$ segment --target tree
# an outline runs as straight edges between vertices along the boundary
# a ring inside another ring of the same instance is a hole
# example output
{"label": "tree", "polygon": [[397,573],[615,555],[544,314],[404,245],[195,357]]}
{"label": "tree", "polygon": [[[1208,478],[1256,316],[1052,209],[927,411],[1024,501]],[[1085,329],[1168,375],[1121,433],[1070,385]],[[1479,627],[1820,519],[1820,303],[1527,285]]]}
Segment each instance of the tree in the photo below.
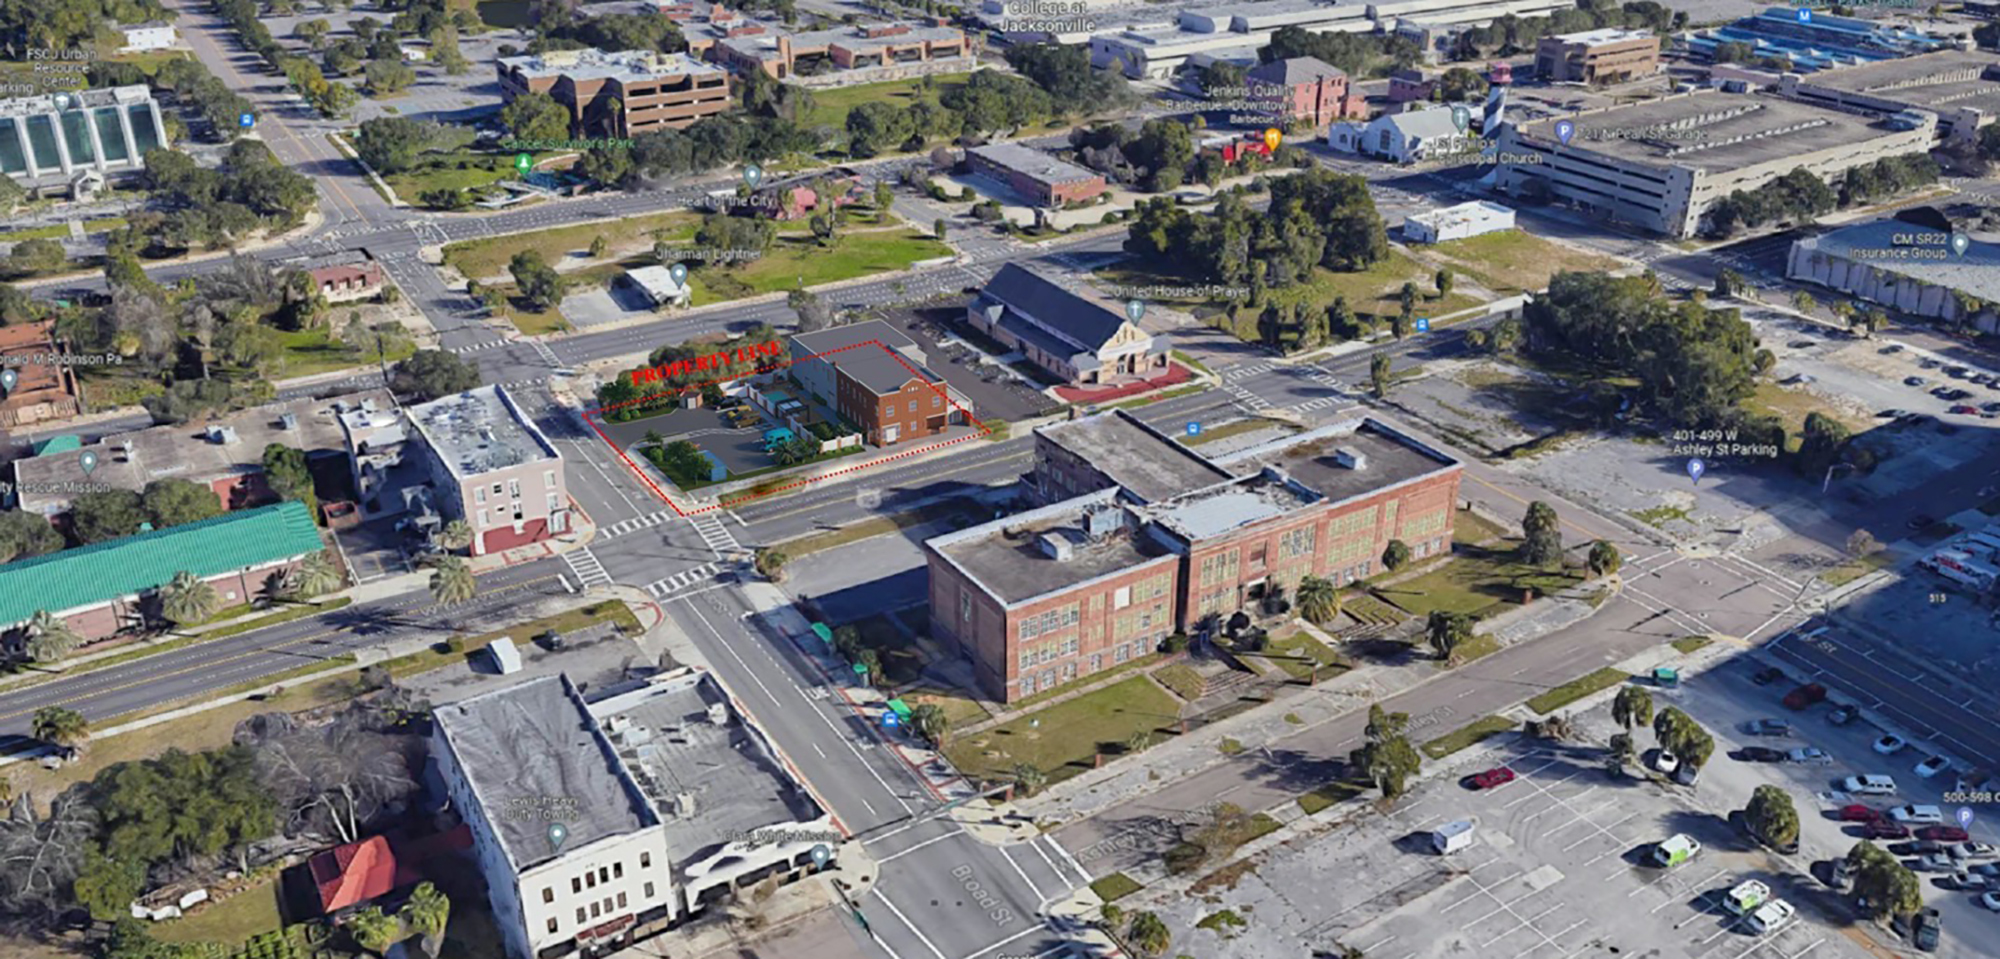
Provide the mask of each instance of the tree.
{"label": "tree", "polygon": [[8,256],[7,267],[13,275],[25,277],[60,271],[67,263],[67,254],[59,241],[42,238],[32,238],[16,243]]}
{"label": "tree", "polygon": [[1741,275],[1732,269],[1724,268],[1718,272],[1713,285],[1713,294],[1718,297],[1734,297],[1743,286],[1743,279]]}
{"label": "tree", "polygon": [[1861,840],[1851,850],[1846,859],[1855,871],[1854,889],[1857,896],[1866,903],[1872,917],[1879,921],[1895,916],[1912,915],[1923,907],[1922,890],[1918,877],[1887,851],[1866,840]]}
{"label": "tree", "polygon": [[1434,275],[1434,282],[1437,290],[1437,294],[1440,299],[1448,296],[1453,289],[1455,277],[1452,271],[1448,268],[1439,268]]}
{"label": "tree", "polygon": [[159,587],[158,592],[162,617],[179,626],[185,626],[207,620],[219,610],[221,601],[219,594],[212,585],[188,571],[183,570],[175,573],[169,582]]}
{"label": "tree", "polygon": [[1861,559],[1880,551],[1882,547],[1879,541],[1867,529],[1857,529],[1846,539],[1845,548],[1849,556],[1855,559]]}
{"label": "tree", "polygon": [[759,547],[755,554],[754,567],[757,572],[771,582],[781,582],[784,575],[783,570],[788,560],[788,555],[776,547]]}
{"label": "tree", "polygon": [[1406,739],[1409,717],[1404,713],[1388,713],[1378,704],[1371,704],[1368,723],[1365,730],[1365,743],[1350,754],[1348,765],[1367,781],[1382,791],[1385,798],[1394,799],[1404,792],[1408,781],[1421,767],[1421,757]]}
{"label": "tree", "polygon": [[1385,399],[1392,382],[1390,372],[1392,360],[1386,352],[1377,352],[1370,357],[1370,379],[1373,395],[1378,399]]}
{"label": "tree", "polygon": [[0,563],[49,553],[63,548],[63,537],[45,518],[37,514],[18,510],[0,510]]}
{"label": "tree", "polygon": [[429,586],[435,601],[440,605],[449,605],[470,600],[476,594],[477,584],[470,567],[462,557],[444,556],[433,560]]}
{"label": "tree", "polygon": [[457,354],[445,350],[423,349],[413,354],[394,368],[391,385],[398,392],[415,396],[422,402],[474,389],[482,383],[477,367]]}
{"label": "tree", "polygon": [[1818,478],[1828,473],[1842,458],[1848,446],[1851,435],[1846,426],[1836,419],[1813,410],[1805,418],[1799,447],[1794,456],[1794,464],[1801,474],[1810,478]]}
{"label": "tree", "polygon": [[1341,613],[1341,597],[1338,589],[1330,580],[1309,575],[1302,578],[1296,592],[1295,599],[1300,614],[1316,625],[1323,625]]}
{"label": "tree", "polygon": [[1382,559],[1383,565],[1390,571],[1398,570],[1409,562],[1412,557],[1412,552],[1409,546],[1400,539],[1392,539],[1386,546]]}
{"label": "tree", "polygon": [[1559,560],[1563,554],[1559,521],[1554,509],[1543,501],[1535,501],[1530,504],[1523,521],[1524,537],[1520,550],[1523,562],[1538,566],[1545,566]]}
{"label": "tree", "polygon": [[1620,689],[1613,702],[1612,714],[1614,719],[1628,732],[1636,727],[1650,725],[1654,719],[1654,705],[1648,689],[1633,685],[1626,685]]}
{"label": "tree", "polygon": [[55,746],[80,749],[89,739],[90,729],[88,721],[77,711],[58,706],[47,706],[36,710],[31,721],[31,735],[37,739]]}
{"label": "tree", "polygon": [[299,595],[306,598],[318,596],[339,587],[343,577],[330,552],[324,549],[307,555],[300,565],[296,579]]}
{"label": "tree", "polygon": [[949,732],[950,724],[949,718],[941,707],[933,703],[926,703],[916,706],[911,713],[911,720],[918,733],[935,746],[942,746]]}
{"label": "tree", "polygon": [[389,948],[403,937],[402,924],[397,918],[386,914],[378,907],[372,906],[348,917],[344,926],[357,945],[363,949],[384,956]]}
{"label": "tree", "polygon": [[147,483],[141,494],[142,505],[156,530],[217,517],[224,512],[220,499],[210,487],[179,478],[163,478]]}
{"label": "tree", "polygon": [[354,142],[356,154],[378,173],[386,174],[406,170],[415,165],[418,156],[428,150],[456,145],[463,139],[463,135],[448,132],[442,125],[401,116],[388,116],[365,120],[359,125]]}
{"label": "tree", "polygon": [[509,269],[522,295],[533,309],[540,311],[553,309],[562,299],[567,289],[567,280],[546,262],[539,250],[530,249],[517,252],[510,261]]}
{"label": "tree", "polygon": [[865,671],[863,675],[864,682],[871,686],[879,685],[883,678],[883,668],[879,651],[872,647],[865,647],[858,651],[855,658],[858,665],[862,666]]}
{"label": "tree", "polygon": [[609,250],[609,240],[600,233],[594,237],[589,245],[588,252],[591,258],[602,258]]}
{"label": "tree", "polygon": [[1653,726],[1656,739],[1666,751],[1672,753],[1684,764],[1697,768],[1703,766],[1714,751],[1714,740],[1701,725],[1676,707],[1662,709],[1655,717]]}
{"label": "tree", "polygon": [[799,318],[799,332],[812,332],[828,328],[833,321],[828,309],[818,295],[803,289],[794,289],[787,294],[787,304]]}
{"label": "tree", "polygon": [[1013,770],[1013,778],[1015,783],[1020,786],[1027,796],[1033,796],[1041,789],[1046,782],[1046,774],[1034,764],[1024,762],[1016,764]]}
{"label": "tree", "polygon": [[1601,577],[1618,572],[1622,564],[1622,557],[1616,546],[1607,540],[1597,540],[1591,545],[1587,559],[1587,566],[1592,576]]}
{"label": "tree", "polygon": [[137,534],[148,519],[139,494],[123,489],[90,491],[80,494],[72,500],[70,515],[72,533],[85,545]]}
{"label": "tree", "polygon": [[1147,955],[1155,956],[1163,954],[1170,948],[1172,940],[1171,932],[1164,922],[1153,912],[1147,911],[1134,914],[1126,933],[1126,941]]}
{"label": "tree", "polygon": [[[145,892],[146,864],[138,861],[112,859],[97,848],[86,850],[83,862],[74,881],[74,898],[98,921],[130,920],[131,905]],[[141,954],[149,958],[161,956],[160,943],[148,943],[155,948]],[[122,952],[131,955],[128,949],[122,948],[117,952],[107,951],[107,956],[115,956]]]}
{"label": "tree", "polygon": [[426,881],[416,886],[401,913],[401,918],[424,939],[425,952],[436,955],[450,915],[450,902],[448,897],[431,882]]}
{"label": "tree", "polygon": [[1776,785],[1761,785],[1756,787],[1744,811],[1746,821],[1754,833],[1769,845],[1781,847],[1798,839],[1800,820],[1792,799],[1786,791]]}
{"label": "tree", "polygon": [[948,227],[946,219],[941,217],[934,220],[933,227],[934,237],[941,242],[947,240]]}
{"label": "tree", "polygon": [[84,643],[82,638],[70,628],[66,620],[56,616],[47,610],[37,610],[22,629],[24,640],[23,648],[29,659],[35,663],[48,664],[59,662]]}
{"label": "tree", "polygon": [[516,141],[555,141],[567,139],[570,127],[568,111],[546,93],[528,92],[516,97],[501,110],[500,121],[510,131]]}
{"label": "tree", "polygon": [[278,443],[271,443],[266,446],[260,458],[265,484],[282,499],[298,501],[306,505],[309,512],[317,517],[318,507],[314,484],[304,451]]}
{"label": "tree", "polygon": [[1441,661],[1451,661],[1456,649],[1472,637],[1473,619],[1469,614],[1434,610],[1428,616],[1426,627],[1427,640]]}
{"label": "tree", "polygon": [[1608,770],[1614,775],[1622,776],[1636,754],[1636,748],[1632,736],[1627,733],[1618,733],[1611,737],[1608,744],[1607,763]]}
{"label": "tree", "polygon": [[1791,300],[1794,309],[1801,313],[1810,315],[1816,311],[1818,303],[1809,291],[1799,290],[1792,295]]}
{"label": "tree", "polygon": [[462,519],[455,519],[446,523],[440,530],[436,537],[437,544],[447,550],[456,551],[468,548],[472,543],[474,536],[472,529],[468,523]]}

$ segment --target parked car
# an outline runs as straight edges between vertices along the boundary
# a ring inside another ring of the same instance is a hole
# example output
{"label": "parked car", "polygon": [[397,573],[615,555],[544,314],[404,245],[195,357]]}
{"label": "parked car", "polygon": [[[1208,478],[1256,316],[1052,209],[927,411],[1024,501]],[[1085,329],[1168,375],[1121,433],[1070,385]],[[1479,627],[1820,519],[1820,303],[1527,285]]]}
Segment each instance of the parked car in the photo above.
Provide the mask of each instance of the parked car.
{"label": "parked car", "polygon": [[1782,762],[1786,757],[1785,752],[1777,749],[1759,746],[1748,746],[1738,751],[1737,755],[1741,762]]}
{"label": "parked car", "polygon": [[1964,830],[1955,826],[1938,825],[1924,827],[1916,831],[1916,835],[1921,839],[1939,843],[1955,843],[1969,841],[1969,834]]}
{"label": "parked car", "polygon": [[1843,704],[1833,708],[1829,713],[1829,721],[1835,725],[1845,725],[1850,723],[1858,716],[1858,708],[1849,704]]}
{"label": "parked car", "polygon": [[1897,822],[1924,825],[1943,824],[1943,812],[1938,806],[1932,805],[1907,804],[1902,806],[1893,807],[1888,810],[1889,817]]}
{"label": "parked car", "polygon": [[1768,685],[1778,680],[1783,679],[1785,675],[1782,669],[1775,667],[1768,667],[1754,674],[1753,681],[1758,685]]}
{"label": "parked car", "polygon": [[1989,878],[1960,868],[1940,881],[1948,888],[1961,891],[1979,891],[1988,888],[1990,884]]}
{"label": "parked car", "polygon": [[1915,771],[1920,777],[1928,779],[1948,770],[1951,764],[1948,758],[1938,755],[1934,755],[1929,757],[1915,767]]}
{"label": "parked car", "polygon": [[1950,857],[1940,853],[1932,853],[1923,855],[1917,858],[1911,867],[1914,871],[1925,872],[1935,872],[1950,873],[1956,871],[1956,865]]}
{"label": "parked car", "polygon": [[1670,774],[1680,765],[1676,755],[1663,749],[1658,751],[1655,760],[1655,769],[1660,772]]}
{"label": "parked car", "polygon": [[1892,355],[1900,353],[1904,351],[1905,347],[1900,344],[1890,344],[1879,349],[1878,353],[1882,355]]}
{"label": "parked car", "polygon": [[1490,789],[1514,781],[1516,777],[1515,771],[1506,766],[1501,766],[1478,773],[1469,778],[1472,788],[1481,790]]}
{"label": "parked car", "polygon": [[1893,795],[1898,791],[1896,783],[1891,776],[1876,774],[1867,774],[1847,777],[1841,783],[1842,790],[1852,794],[1868,796],[1880,796]]}
{"label": "parked car", "polygon": [[2000,892],[1988,891],[1981,896],[1979,901],[1986,908],[2000,913]]}
{"label": "parked car", "polygon": [[1833,761],[1832,757],[1817,747],[1800,747],[1791,749],[1787,754],[1788,761],[1798,764],[1817,765],[1831,765]]}
{"label": "parked car", "polygon": [[1964,378],[1968,372],[1966,367],[1955,365],[1943,367],[1942,372],[1954,378]]}
{"label": "parked car", "polygon": [[1991,844],[1977,841],[1960,841],[1953,844],[1948,851],[1954,858],[1962,859],[1991,858],[2000,855],[2000,849]]}
{"label": "parked car", "polygon": [[1905,386],[1916,387],[1922,387],[1928,382],[1926,378],[1919,376],[1912,375],[1905,378],[1903,382]]}
{"label": "parked car", "polygon": [[1918,948],[1925,951],[1935,951],[1938,946],[1941,930],[1941,915],[1936,907],[1926,907],[1918,912],[1911,922],[1912,942]]}
{"label": "parked car", "polygon": [[1746,726],[1746,730],[1752,734],[1766,736],[1784,736],[1792,733],[1792,725],[1788,722],[1783,720],[1768,718],[1763,718],[1749,722]]}
{"label": "parked car", "polygon": [[1786,707],[1795,710],[1801,710],[1822,701],[1826,698],[1827,692],[1824,686],[1815,683],[1801,686],[1795,689],[1784,698],[1783,703]]}
{"label": "parked car", "polygon": [[1875,752],[1885,755],[1892,755],[1907,747],[1907,741],[1901,737],[1893,734],[1885,734],[1872,744]]}
{"label": "parked car", "polygon": [[1868,806],[1860,804],[1849,804],[1841,807],[1836,811],[1837,818],[1841,821],[1852,822],[1873,822],[1881,819],[1882,815],[1880,811]]}
{"label": "parked car", "polygon": [[1958,404],[1949,408],[1948,412],[1953,414],[1964,415],[1973,415],[1979,412],[1977,408],[1970,405],[1962,404]]}
{"label": "parked car", "polygon": [[1919,360],[1918,364],[1921,369],[1930,370],[1936,369],[1942,364],[1936,359],[1926,357]]}
{"label": "parked car", "polygon": [[1865,838],[1873,840],[1886,840],[1907,839],[1911,834],[1910,828],[1900,823],[1884,818],[1864,824],[1863,834]]}

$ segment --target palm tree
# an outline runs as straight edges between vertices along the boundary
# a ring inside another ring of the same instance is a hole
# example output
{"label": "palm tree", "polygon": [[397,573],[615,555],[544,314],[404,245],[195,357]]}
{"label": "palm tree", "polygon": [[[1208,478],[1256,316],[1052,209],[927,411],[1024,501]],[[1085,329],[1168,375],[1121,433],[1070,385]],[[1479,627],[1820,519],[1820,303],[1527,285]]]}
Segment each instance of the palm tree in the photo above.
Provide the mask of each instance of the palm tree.
{"label": "palm tree", "polygon": [[476,581],[471,569],[464,559],[454,556],[443,556],[430,563],[432,568],[429,587],[437,604],[446,605],[470,600],[477,592]]}
{"label": "palm tree", "polygon": [[1317,626],[1330,621],[1340,614],[1342,605],[1340,593],[1330,580],[1314,576],[1304,576],[1298,586],[1295,597],[1298,610],[1305,618]]}
{"label": "palm tree", "polygon": [[220,598],[213,586],[188,571],[183,570],[174,574],[170,582],[158,589],[163,617],[181,627],[200,622],[212,616],[219,607]]}
{"label": "palm tree", "polygon": [[448,897],[431,882],[422,882],[412,893],[402,912],[402,916],[412,928],[422,936],[426,952],[436,956],[438,951],[437,947],[448,922],[451,904]]}
{"label": "palm tree", "polygon": [[401,924],[396,917],[387,915],[378,907],[371,907],[349,917],[345,925],[354,942],[365,950],[378,954],[383,954],[404,936]]}
{"label": "palm tree", "polygon": [[79,712],[59,706],[49,706],[36,710],[31,722],[31,736],[55,746],[79,748],[89,740],[89,723]]}
{"label": "palm tree", "polygon": [[1607,540],[1597,540],[1590,548],[1587,560],[1588,568],[1593,576],[1603,576],[1618,572],[1622,564],[1622,557],[1616,547]]}
{"label": "palm tree", "polygon": [[950,728],[950,719],[938,705],[931,703],[924,703],[912,710],[911,720],[918,732],[934,745],[942,746]]}
{"label": "palm tree", "polygon": [[649,430],[645,432],[642,439],[644,444],[649,446],[660,447],[665,445],[665,441],[663,435],[656,430]]}
{"label": "palm tree", "polygon": [[457,550],[466,548],[471,544],[473,536],[470,526],[463,519],[455,519],[445,524],[437,536],[438,544],[449,550]]}
{"label": "palm tree", "polygon": [[1654,706],[1649,693],[1646,689],[1636,686],[1626,686],[1619,691],[1613,702],[1613,718],[1628,731],[1638,726],[1650,725],[1654,718]]}
{"label": "palm tree", "polygon": [[1030,763],[1019,763],[1014,768],[1013,772],[1015,781],[1027,795],[1032,796],[1046,783],[1046,774],[1036,766]]}
{"label": "palm tree", "polygon": [[337,588],[343,579],[340,570],[329,551],[322,550],[308,555],[300,565],[296,578],[296,584],[301,595],[307,597],[317,596]]}
{"label": "palm tree", "polygon": [[46,610],[38,610],[25,627],[25,647],[29,658],[36,663],[52,663],[63,659],[82,644],[82,638],[70,629],[66,621],[55,616]]}

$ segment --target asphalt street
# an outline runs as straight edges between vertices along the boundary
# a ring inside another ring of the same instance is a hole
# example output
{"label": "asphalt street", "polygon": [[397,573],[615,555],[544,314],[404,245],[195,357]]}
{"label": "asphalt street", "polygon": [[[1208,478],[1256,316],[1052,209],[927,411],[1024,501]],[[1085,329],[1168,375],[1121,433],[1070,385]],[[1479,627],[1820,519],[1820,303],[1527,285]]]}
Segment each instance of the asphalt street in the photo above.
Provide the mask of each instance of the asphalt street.
{"label": "asphalt street", "polygon": [[438,640],[455,633],[468,616],[500,613],[567,592],[559,574],[568,572],[556,561],[544,560],[498,569],[478,577],[479,594],[463,603],[440,607],[426,590],[414,591],[251,632],[196,644],[105,667],[0,690],[0,752],[25,746],[32,713],[46,706],[63,706],[79,712],[94,725],[125,714],[186,701],[368,647],[387,647],[416,638]]}

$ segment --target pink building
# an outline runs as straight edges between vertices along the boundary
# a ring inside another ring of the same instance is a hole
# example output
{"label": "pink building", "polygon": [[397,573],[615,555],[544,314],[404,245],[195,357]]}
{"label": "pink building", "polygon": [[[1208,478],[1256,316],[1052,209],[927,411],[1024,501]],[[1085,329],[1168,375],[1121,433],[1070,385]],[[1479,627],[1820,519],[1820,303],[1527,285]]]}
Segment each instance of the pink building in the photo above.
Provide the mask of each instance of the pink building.
{"label": "pink building", "polygon": [[568,532],[572,523],[561,455],[501,386],[491,385],[409,408],[408,416],[421,441],[417,446],[429,467],[436,504],[443,516],[463,518],[472,530],[471,553],[476,556],[506,550]]}
{"label": "pink building", "polygon": [[340,302],[372,297],[381,291],[385,282],[384,271],[378,262],[368,261],[362,263],[322,267],[308,271],[320,293],[330,302]]}
{"label": "pink building", "polygon": [[1322,130],[1338,120],[1367,117],[1366,98],[1351,90],[1348,76],[1338,68],[1312,57],[1296,57],[1264,64],[1248,72],[1246,82],[1252,99],[1264,104],[1273,115],[1285,121],[1302,121]]}

